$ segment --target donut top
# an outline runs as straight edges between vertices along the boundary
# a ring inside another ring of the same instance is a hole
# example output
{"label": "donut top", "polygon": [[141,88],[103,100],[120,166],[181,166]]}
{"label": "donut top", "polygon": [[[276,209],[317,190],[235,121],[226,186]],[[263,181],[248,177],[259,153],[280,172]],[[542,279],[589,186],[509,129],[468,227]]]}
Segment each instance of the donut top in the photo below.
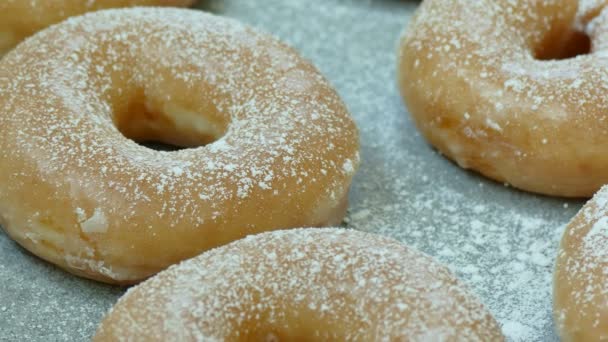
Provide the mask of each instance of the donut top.
{"label": "donut top", "polygon": [[[299,308],[302,317],[292,317],[296,322],[308,316],[336,331],[343,331],[343,340],[387,340],[391,338],[406,338],[412,341],[444,340],[457,337],[462,340],[477,341],[499,340],[500,336],[490,333],[499,331],[495,323],[483,308],[444,267],[422,253],[410,249],[390,239],[356,231],[330,228],[326,229],[299,229],[258,234],[216,249],[172,267],[139,286],[132,289],[120,300],[108,317],[118,313],[119,324],[112,325],[112,336],[129,336],[126,332],[141,331],[152,336],[163,336],[181,340],[222,340],[238,331],[244,323],[262,319],[270,323],[283,321],[288,307]],[[317,339],[330,338],[331,332],[315,331]]]}
{"label": "donut top", "polygon": [[3,55],[9,51],[25,38],[55,23],[61,22],[67,18],[85,13],[85,12],[94,11],[106,8],[116,8],[138,6],[191,6],[196,0],[54,0],[50,1],[46,0],[4,0],[0,2],[0,55]]}
{"label": "donut top", "polygon": [[[608,212],[608,187],[603,187],[594,197],[592,201],[593,205],[585,208],[582,213],[585,221],[588,222],[594,222],[590,229],[586,232],[582,242],[584,246],[583,251],[586,256],[594,260],[590,265],[594,266],[599,263],[604,263],[608,264],[608,216],[606,215]],[[605,288],[608,294],[608,287]],[[570,234],[577,234],[573,232]]]}
{"label": "donut top", "polygon": [[[130,223],[144,206],[167,220],[169,226],[175,226],[193,217],[200,223],[216,219],[256,194],[294,198],[312,188],[326,184],[317,200],[321,202],[328,198],[338,201],[359,163],[357,130],[340,98],[317,70],[288,47],[235,21],[196,11],[173,9],[135,8],[101,11],[70,19],[35,35],[6,56],[0,66],[0,127],[11,147],[0,150],[3,160],[22,160],[25,165],[21,175],[12,176],[16,188],[24,185],[23,175],[39,173],[44,182],[58,182],[71,193],[72,198],[84,198],[87,202],[84,208],[72,208],[80,222],[93,220],[86,230],[102,232],[111,225],[106,219],[112,215]],[[186,140],[186,144],[205,146],[169,152],[153,150],[139,145],[121,134],[116,126],[121,124],[121,112],[127,112],[132,104],[165,114],[178,128],[174,138],[180,140],[180,130],[196,138]],[[207,109],[203,116],[192,112],[188,106]],[[211,136],[211,141],[196,140],[199,135]]]}
{"label": "donut top", "polygon": [[[431,82],[441,88],[440,78],[457,78],[463,88],[479,89],[479,97],[470,108],[462,108],[462,128],[470,138],[498,135],[517,135],[530,122],[535,121],[537,131],[571,130],[573,126],[584,132],[592,140],[608,133],[608,125],[604,124],[603,116],[608,110],[608,75],[606,45],[608,38],[605,30],[608,11],[604,11],[606,1],[596,0],[575,1],[553,0],[531,1],[526,0],[504,1],[433,0],[422,3],[404,36],[407,49],[424,51],[414,63],[415,68],[431,63],[433,70],[428,79],[412,80],[412,82]],[[580,29],[591,37],[593,44],[591,53],[565,59],[553,59],[552,53],[559,53],[561,39],[568,36],[575,22],[579,23]],[[577,144],[576,138],[571,141],[552,141],[548,135],[522,145],[507,146],[513,150],[514,156],[537,155],[548,153],[543,146],[549,144]],[[439,98],[446,99],[454,89],[438,89]],[[484,114],[476,118],[471,114],[476,112]],[[452,96],[456,102],[460,97],[456,94]],[[525,119],[526,114],[536,118]],[[560,137],[568,134],[554,133]]]}
{"label": "donut top", "polygon": [[[572,296],[571,302],[576,303],[576,313],[572,316],[583,317],[592,314],[599,318],[602,310],[591,310],[600,303],[605,303],[608,297],[608,187],[603,187],[594,197],[579,213],[569,225],[565,233],[564,241],[570,241],[565,246],[562,242],[562,248],[559,253],[559,257],[562,261],[561,266],[563,268],[561,273],[577,286],[569,287],[572,293],[567,295]],[[595,328],[602,322],[598,320],[591,321]]]}
{"label": "donut top", "polygon": [[575,28],[584,31],[585,29],[585,25],[592,19],[598,16],[601,11],[606,5],[606,0],[578,0],[578,7],[576,23]]}

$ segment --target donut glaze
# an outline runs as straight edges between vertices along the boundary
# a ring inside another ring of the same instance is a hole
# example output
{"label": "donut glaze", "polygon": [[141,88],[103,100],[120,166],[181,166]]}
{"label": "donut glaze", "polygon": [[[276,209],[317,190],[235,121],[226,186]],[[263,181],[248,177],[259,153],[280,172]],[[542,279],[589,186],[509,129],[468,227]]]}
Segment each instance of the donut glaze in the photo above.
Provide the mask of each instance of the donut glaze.
{"label": "donut glaze", "polygon": [[496,322],[487,311],[446,268],[425,255],[390,239],[356,231],[331,229],[300,229],[262,233],[210,251],[161,273],[129,291],[116,305],[100,325],[94,342],[139,340],[154,341],[170,340],[187,341],[504,341]]}
{"label": "donut glaze", "polygon": [[191,6],[196,0],[2,0],[0,3],[0,57],[11,49],[24,39],[38,31],[72,16],[83,14],[87,12],[110,8],[138,6]]}
{"label": "donut glaze", "polygon": [[551,195],[574,197],[590,197],[604,184],[608,183],[608,121],[604,118],[608,110],[608,79],[607,57],[608,47],[608,14],[605,1],[549,0],[536,1],[520,0],[509,1],[425,0],[413,18],[401,43],[399,62],[399,79],[403,97],[417,126],[432,145],[462,167],[475,170],[488,177],[524,190]]}
{"label": "donut glaze", "polygon": [[588,202],[568,225],[562,238],[560,249],[557,260],[554,282],[554,306],[555,322],[563,341],[601,341],[608,340],[608,187],[604,187]]}
{"label": "donut glaze", "polygon": [[[316,68],[278,40],[234,21],[192,10],[174,9],[138,8],[101,11],[70,19],[37,34],[7,55],[0,63],[0,219],[7,233],[29,251],[78,275],[111,283],[133,283],[201,252],[257,232],[291,227],[337,225],[345,214],[349,185],[359,162],[357,129],[342,101]],[[168,152],[150,149],[135,142],[157,141],[191,148]]]}

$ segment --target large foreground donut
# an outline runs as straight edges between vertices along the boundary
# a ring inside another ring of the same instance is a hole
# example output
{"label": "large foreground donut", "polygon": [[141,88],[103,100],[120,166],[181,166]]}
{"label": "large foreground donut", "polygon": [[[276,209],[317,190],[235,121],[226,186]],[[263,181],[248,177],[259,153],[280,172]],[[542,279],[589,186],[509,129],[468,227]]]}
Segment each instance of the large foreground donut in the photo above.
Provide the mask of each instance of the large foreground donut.
{"label": "large foreground donut", "polygon": [[[252,233],[281,228],[338,224],[344,216],[350,182],[359,162],[357,129],[336,92],[311,64],[273,38],[233,21],[191,10],[142,8],[100,11],[75,18],[41,32],[8,54],[0,64],[0,219],[8,234],[30,251],[78,275],[109,282],[130,283],[149,276],[174,263]],[[170,152],[152,150],[135,142],[151,140],[183,146],[201,146]]]}
{"label": "large foreground donut", "polygon": [[608,186],[594,196],[568,225],[561,242],[561,247],[557,259],[554,283],[554,309],[556,324],[561,336],[564,341],[603,341],[608,340]]}
{"label": "large foreground donut", "polygon": [[0,3],[0,57],[7,52],[25,38],[46,27],[70,17],[88,12],[106,8],[111,8],[137,6],[188,6],[194,3],[195,0],[2,0]]}
{"label": "large foreground donut", "polygon": [[[418,127],[429,141],[443,153],[463,167],[475,170],[489,177],[525,190],[552,195],[590,197],[608,180],[608,121],[604,118],[608,110],[608,32],[607,13],[600,1],[584,1],[577,16],[578,0],[510,0],[426,0],[421,5],[402,41],[399,60],[399,79],[403,96]],[[576,32],[577,26],[591,37],[591,43],[584,33]],[[591,53],[585,55],[591,44]],[[558,60],[580,54],[576,57]]]}
{"label": "large foreground donut", "polygon": [[454,277],[446,268],[425,255],[389,239],[360,232],[338,229],[298,229],[258,234],[216,249],[169,269],[129,291],[118,303],[103,321],[94,340],[98,342],[130,340],[155,341],[171,340],[182,341],[502,341],[503,337],[496,322],[487,311]]}

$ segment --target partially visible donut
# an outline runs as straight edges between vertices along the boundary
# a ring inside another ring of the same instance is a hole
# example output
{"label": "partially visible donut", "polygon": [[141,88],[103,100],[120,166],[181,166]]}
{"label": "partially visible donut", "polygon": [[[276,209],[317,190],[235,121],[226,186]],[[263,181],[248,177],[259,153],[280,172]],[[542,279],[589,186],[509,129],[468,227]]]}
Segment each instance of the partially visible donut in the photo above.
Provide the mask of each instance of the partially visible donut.
{"label": "partially visible donut", "polygon": [[425,0],[413,18],[401,43],[399,62],[399,79],[403,97],[417,126],[432,145],[463,168],[470,168],[498,181],[529,191],[551,195],[574,197],[590,197],[604,184],[608,183],[608,120],[604,119],[608,111],[608,13],[605,1],[551,0],[536,1],[524,0],[503,1],[489,0]]}
{"label": "partially visible donut", "polygon": [[487,311],[446,268],[425,255],[388,238],[355,231],[331,229],[299,229],[258,234],[210,251],[163,272],[129,291],[116,305],[100,325],[94,342],[131,340],[154,341],[172,340],[187,341],[500,341],[504,339],[497,323]]}
{"label": "partially visible donut", "polygon": [[563,341],[603,341],[608,340],[608,187],[604,187],[583,208],[569,224],[564,232],[557,260],[554,281],[554,311],[556,324]]}
{"label": "partially visible donut", "polygon": [[[230,19],[213,16],[200,11],[179,9],[140,8],[99,11],[70,19],[41,32],[20,45],[0,62],[0,222],[10,236],[35,254],[81,276],[113,283],[134,283],[175,263],[206,250],[261,231],[306,226],[338,225],[344,217],[351,180],[359,164],[359,145],[357,128],[335,90],[311,63],[277,40]],[[170,152],[153,150],[136,143],[152,140],[190,148]]]}
{"label": "partially visible donut", "polygon": [[138,6],[191,6],[196,0],[1,0],[0,5],[0,57],[6,53],[24,39],[30,36],[36,32],[70,17],[101,9]]}

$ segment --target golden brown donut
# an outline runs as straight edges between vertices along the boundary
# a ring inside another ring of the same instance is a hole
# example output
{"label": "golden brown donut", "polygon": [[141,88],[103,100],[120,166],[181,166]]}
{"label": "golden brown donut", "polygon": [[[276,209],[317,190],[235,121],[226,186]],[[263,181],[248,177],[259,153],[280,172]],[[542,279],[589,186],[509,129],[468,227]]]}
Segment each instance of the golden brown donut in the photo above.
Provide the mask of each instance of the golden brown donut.
{"label": "golden brown donut", "polygon": [[403,97],[417,126],[432,145],[462,167],[475,170],[488,177],[524,190],[545,194],[573,197],[590,197],[604,184],[608,183],[608,120],[604,119],[608,109],[608,70],[606,66],[608,47],[608,29],[606,1],[550,0],[537,1],[521,0],[508,1],[426,0],[416,12],[401,43],[399,62],[399,81]]}
{"label": "golden brown donut", "polygon": [[24,39],[38,31],[72,16],[79,15],[84,13],[101,9],[138,6],[191,6],[196,0],[2,0],[0,3],[0,57],[11,49]]}
{"label": "golden brown donut", "polygon": [[115,306],[100,325],[94,341],[334,341],[504,341],[497,323],[488,312],[448,270],[428,256],[387,238],[351,230],[329,229],[300,229],[262,233],[210,251],[163,272],[129,291]]}
{"label": "golden brown donut", "polygon": [[[9,53],[0,63],[0,220],[8,234],[31,252],[78,275],[111,283],[133,283],[154,274],[170,265],[249,234],[282,228],[339,224],[345,214],[349,185],[359,162],[357,129],[340,97],[312,64],[272,37],[234,21],[191,10],[176,9],[138,8],[95,12],[66,21],[41,32]],[[191,148],[168,152],[153,150],[136,143],[144,141],[157,141]]]}
{"label": "golden brown donut", "polygon": [[556,324],[563,341],[603,341],[608,340],[608,187],[604,187],[588,202],[568,225],[562,238],[560,249],[557,260],[554,281],[554,311]]}

